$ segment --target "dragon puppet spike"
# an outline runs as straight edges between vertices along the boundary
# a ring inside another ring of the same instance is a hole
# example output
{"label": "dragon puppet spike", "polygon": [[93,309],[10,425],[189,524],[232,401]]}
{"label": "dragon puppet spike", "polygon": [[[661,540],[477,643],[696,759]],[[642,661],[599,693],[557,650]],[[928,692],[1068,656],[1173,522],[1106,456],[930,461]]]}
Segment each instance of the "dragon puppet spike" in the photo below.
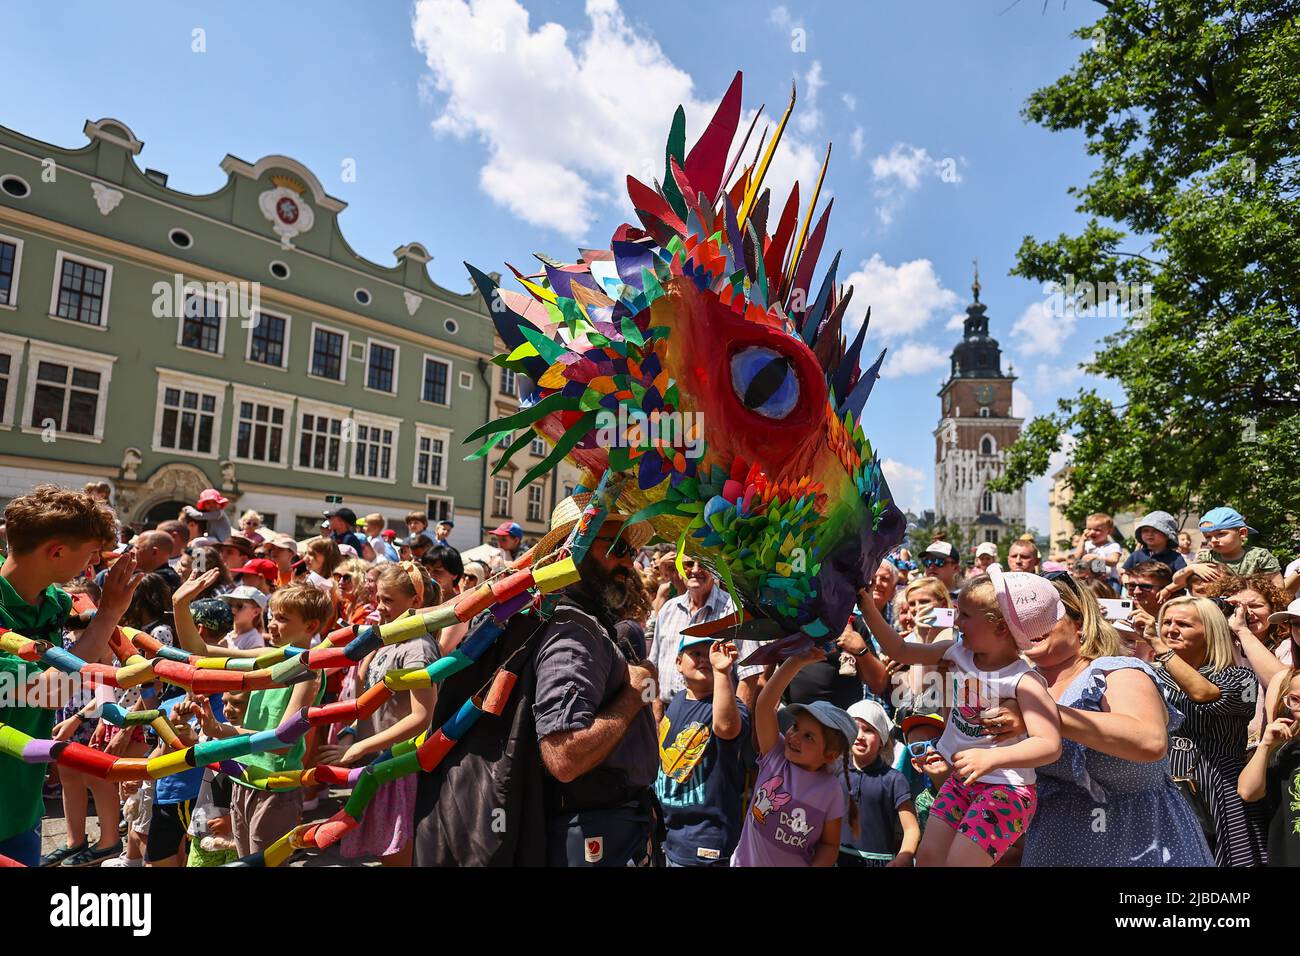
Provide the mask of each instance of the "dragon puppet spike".
{"label": "dragon puppet spike", "polygon": [[[623,512],[650,525],[656,537],[706,562],[736,597],[746,634],[784,650],[840,632],[861,584],[900,537],[904,525],[859,420],[880,366],[858,371],[865,330],[846,343],[843,328],[852,290],[838,284],[838,258],[815,289],[810,288],[834,203],[818,205],[829,164],[829,147],[802,216],[797,183],[777,211],[764,182],[797,97],[747,165],[748,139],[732,157],[742,107],[739,75],[729,85],[711,122],[688,150],[684,110],[674,114],[666,145],[663,182],[654,189],[629,177],[628,194],[641,227],[625,224],[616,229],[608,250],[585,250],[576,265],[542,260],[547,278],[519,280],[551,321],[524,323],[517,307],[507,321],[509,353],[493,360],[526,375],[533,384],[525,408],[476,429],[469,439],[508,448],[527,438],[529,427],[552,446],[551,456],[528,471],[531,480],[564,459],[604,481]],[[501,296],[475,276],[491,307]],[[567,543],[575,563],[581,561],[581,536]],[[539,376],[523,363],[547,366]]]}

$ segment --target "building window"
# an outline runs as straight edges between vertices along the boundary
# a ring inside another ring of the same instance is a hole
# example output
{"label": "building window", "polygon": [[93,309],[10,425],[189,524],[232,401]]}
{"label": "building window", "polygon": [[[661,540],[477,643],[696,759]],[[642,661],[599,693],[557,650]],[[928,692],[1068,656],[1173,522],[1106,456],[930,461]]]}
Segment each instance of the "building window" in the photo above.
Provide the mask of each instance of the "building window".
{"label": "building window", "polygon": [[205,456],[215,455],[214,437],[218,432],[222,396],[218,389],[209,388],[175,377],[160,373],[158,418],[154,449],[176,451]]}
{"label": "building window", "polygon": [[346,336],[342,333],[321,327],[313,326],[313,343],[310,367],[310,375],[337,381],[344,381],[343,358],[346,345]]}
{"label": "building window", "polygon": [[986,529],[984,533],[985,538],[985,542],[998,543],[999,537],[999,532],[995,529]]}
{"label": "building window", "polygon": [[989,491],[985,490],[982,495],[981,502],[981,513],[990,514],[994,512],[993,494]]}
{"label": "building window", "polygon": [[452,521],[454,512],[454,499],[435,496],[427,496],[427,502],[426,515],[428,516],[430,524],[434,525],[443,520]]}
{"label": "building window", "polygon": [[451,363],[426,355],[424,363],[424,375],[421,400],[438,405],[449,405],[449,391],[448,387],[451,373]]}
{"label": "building window", "polygon": [[386,481],[390,481],[395,430],[389,427],[357,423],[355,430],[355,442],[353,476]]}
{"label": "building window", "polygon": [[563,496],[567,498],[573,496],[575,492],[575,486],[571,484],[565,484],[563,487]]}
{"label": "building window", "polygon": [[237,391],[235,398],[237,412],[232,457],[239,461],[279,466],[285,465],[286,433],[285,429],[290,407],[288,403],[280,404],[251,397],[243,397]]}
{"label": "building window", "polygon": [[257,312],[250,334],[249,351],[248,358],[250,362],[281,368],[287,367],[288,318],[270,314]]}
{"label": "building window", "polygon": [[371,341],[369,345],[369,352],[367,364],[367,387],[373,390],[391,394],[396,392],[396,370],[397,348]]}
{"label": "building window", "polygon": [[543,439],[539,438],[534,438],[530,444],[530,451],[533,456],[540,457],[544,457],[547,453],[547,446]]}
{"label": "building window", "polygon": [[516,374],[513,370],[507,369],[502,369],[500,385],[500,393],[513,396],[516,395]]}
{"label": "building window", "polygon": [[71,258],[60,252],[58,256],[59,266],[57,285],[50,313],[56,317],[96,327],[106,327],[106,315],[111,269],[105,265]]}
{"label": "building window", "polygon": [[986,435],[981,438],[979,449],[981,455],[990,456],[996,454],[996,442],[990,435]]}
{"label": "building window", "polygon": [[21,260],[22,243],[18,240],[3,238],[0,241],[0,305],[14,306],[17,302],[17,284],[19,267]]}
{"label": "building window", "polygon": [[8,353],[0,353],[0,425],[10,425],[9,401],[13,394],[13,384],[14,356]]}
{"label": "building window", "polygon": [[343,470],[342,446],[343,416],[305,412],[300,416],[298,467],[306,469],[341,474]]}
{"label": "building window", "polygon": [[530,522],[538,522],[542,521],[543,494],[543,489],[537,485],[531,485],[528,489],[527,515]]}
{"label": "building window", "polygon": [[980,407],[978,413],[979,417],[986,418],[990,417],[990,411],[988,407]]}
{"label": "building window", "polygon": [[433,430],[423,426],[417,426],[417,440],[414,485],[431,487],[443,487],[445,483],[445,472],[447,441],[447,433]]}
{"label": "building window", "polygon": [[191,292],[186,294],[181,319],[181,331],[178,344],[182,347],[219,355],[223,346],[221,306],[218,299]]}
{"label": "building window", "polygon": [[493,480],[493,517],[510,517],[510,497],[509,480],[497,478]]}

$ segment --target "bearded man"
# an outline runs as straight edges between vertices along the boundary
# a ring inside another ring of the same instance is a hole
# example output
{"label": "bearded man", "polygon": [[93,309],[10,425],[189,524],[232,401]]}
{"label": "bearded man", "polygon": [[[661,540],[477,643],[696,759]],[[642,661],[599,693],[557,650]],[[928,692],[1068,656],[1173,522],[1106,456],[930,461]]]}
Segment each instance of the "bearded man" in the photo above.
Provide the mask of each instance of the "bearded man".
{"label": "bearded man", "polygon": [[[477,665],[446,681],[441,687],[433,721],[436,727],[501,664],[517,651],[531,655],[508,707],[498,719],[481,721],[431,774],[420,774],[416,810],[415,865],[495,865],[608,866],[648,865],[655,808],[651,788],[659,763],[651,705],[656,672],[632,643],[617,641],[616,626],[638,597],[633,558],[650,535],[650,526],[640,523],[623,528],[624,516],[610,511],[580,566],[581,581],[563,590],[554,614],[539,631],[518,640],[508,631]],[[535,546],[534,567],[567,538],[591,496],[584,494],[564,499],[555,509],[548,534]]]}

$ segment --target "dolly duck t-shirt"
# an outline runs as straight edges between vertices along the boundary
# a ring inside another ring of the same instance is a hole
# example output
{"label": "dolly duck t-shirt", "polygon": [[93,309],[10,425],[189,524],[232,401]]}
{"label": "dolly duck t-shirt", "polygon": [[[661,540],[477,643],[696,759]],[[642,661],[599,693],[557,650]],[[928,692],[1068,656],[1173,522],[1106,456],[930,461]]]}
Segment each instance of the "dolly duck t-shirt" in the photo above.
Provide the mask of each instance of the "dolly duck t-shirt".
{"label": "dolly duck t-shirt", "polygon": [[732,866],[763,867],[797,867],[810,866],[826,822],[842,818],[846,815],[848,798],[842,774],[834,772],[841,764],[835,763],[820,771],[810,771],[791,764],[785,756],[783,742],[779,740],[760,761],[753,795],[737,848],[732,858]]}

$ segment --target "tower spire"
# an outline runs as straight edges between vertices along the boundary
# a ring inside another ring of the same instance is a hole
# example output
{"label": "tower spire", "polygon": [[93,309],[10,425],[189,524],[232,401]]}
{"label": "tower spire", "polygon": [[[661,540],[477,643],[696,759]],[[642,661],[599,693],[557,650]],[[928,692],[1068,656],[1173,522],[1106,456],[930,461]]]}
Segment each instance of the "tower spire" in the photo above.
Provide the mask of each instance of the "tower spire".
{"label": "tower spire", "polygon": [[974,280],[971,288],[973,293],[975,303],[979,303],[979,296],[981,289],[981,285],[979,281],[978,259],[973,259],[974,271]]}

